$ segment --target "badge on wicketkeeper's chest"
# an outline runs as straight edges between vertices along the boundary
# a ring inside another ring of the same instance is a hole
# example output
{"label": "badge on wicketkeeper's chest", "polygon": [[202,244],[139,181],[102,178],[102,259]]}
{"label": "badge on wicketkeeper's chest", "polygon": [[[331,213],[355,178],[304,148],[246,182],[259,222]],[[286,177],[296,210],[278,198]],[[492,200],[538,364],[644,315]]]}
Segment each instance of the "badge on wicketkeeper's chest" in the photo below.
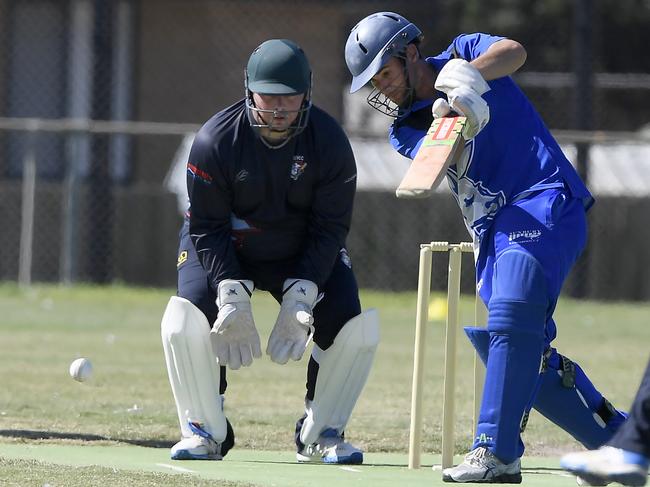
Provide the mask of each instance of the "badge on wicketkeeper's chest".
{"label": "badge on wicketkeeper's chest", "polygon": [[300,155],[293,155],[293,163],[291,167],[290,176],[291,180],[297,181],[304,171],[307,165],[304,159],[304,156]]}

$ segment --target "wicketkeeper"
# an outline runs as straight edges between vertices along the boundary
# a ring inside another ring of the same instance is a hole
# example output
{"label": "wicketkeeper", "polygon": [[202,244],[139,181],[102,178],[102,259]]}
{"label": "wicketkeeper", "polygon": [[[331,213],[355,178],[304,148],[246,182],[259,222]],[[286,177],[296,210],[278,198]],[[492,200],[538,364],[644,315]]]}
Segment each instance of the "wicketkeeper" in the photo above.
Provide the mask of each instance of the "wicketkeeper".
{"label": "wicketkeeper", "polygon": [[467,334],[486,364],[486,379],[477,432],[470,452],[459,466],[442,471],[445,482],[521,482],[520,459],[525,448],[520,437],[531,405],[591,449],[607,441],[626,418],[597,391],[579,366],[550,345],[556,336],[553,314],[563,281],[585,245],[587,233],[585,215],[594,200],[530,102],[509,76],[524,64],[527,53],[517,41],[480,33],[458,35],[443,53],[425,59],[420,52],[421,30],[402,16],[391,12],[380,12],[364,18],[351,31],[345,49],[345,58],[352,77],[352,93],[370,82],[374,88],[367,100],[372,107],[395,118],[389,132],[391,144],[400,154],[413,159],[434,117],[442,117],[453,111],[468,118],[463,133],[467,143],[459,161],[447,170],[447,180],[475,246],[477,285],[489,312],[487,328],[469,328]]}
{"label": "wicketkeeper", "polygon": [[311,103],[311,69],[304,51],[292,41],[273,39],[260,44],[250,56],[245,73],[245,98],[212,116],[196,135],[186,167],[190,207],[180,235],[178,266],[178,296],[171,297],[162,321],[162,337],[169,377],[177,407],[182,439],[171,449],[172,460],[221,459],[234,444],[234,433],[224,414],[222,397],[226,390],[226,365],[233,369],[248,366],[263,354],[249,299],[255,290],[269,291],[282,306],[265,348],[272,362],[281,364],[300,359],[313,338],[314,344],[308,364],[305,412],[296,425],[297,460],[352,465],[363,462],[363,452],[344,440],[344,430],[368,376],[379,339],[378,320],[375,311],[361,312],[357,284],[345,246],[356,188],[356,165],[350,144],[337,121]]}

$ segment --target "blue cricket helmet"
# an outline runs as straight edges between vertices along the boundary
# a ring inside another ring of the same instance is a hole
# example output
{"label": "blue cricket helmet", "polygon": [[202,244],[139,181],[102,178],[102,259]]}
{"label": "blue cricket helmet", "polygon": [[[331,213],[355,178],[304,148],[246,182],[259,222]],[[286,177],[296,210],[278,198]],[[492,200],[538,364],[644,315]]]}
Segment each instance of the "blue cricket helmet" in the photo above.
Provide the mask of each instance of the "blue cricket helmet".
{"label": "blue cricket helmet", "polygon": [[379,12],[370,15],[361,20],[351,31],[345,46],[345,57],[347,66],[353,77],[349,93],[354,93],[363,87],[388,61],[391,56],[401,56],[409,43],[421,41],[423,35],[419,28],[399,14],[391,12]]}

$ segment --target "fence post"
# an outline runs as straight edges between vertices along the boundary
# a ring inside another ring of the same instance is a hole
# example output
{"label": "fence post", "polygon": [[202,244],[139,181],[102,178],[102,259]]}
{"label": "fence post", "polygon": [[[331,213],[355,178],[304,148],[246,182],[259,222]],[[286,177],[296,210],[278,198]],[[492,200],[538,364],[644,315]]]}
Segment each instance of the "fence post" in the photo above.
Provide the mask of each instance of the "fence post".
{"label": "fence post", "polygon": [[21,223],[20,236],[19,259],[18,282],[21,287],[27,287],[31,285],[32,271],[33,243],[35,200],[36,168],[35,143],[36,134],[35,130],[29,131],[26,140],[26,147],[23,162],[22,184],[21,207]]}

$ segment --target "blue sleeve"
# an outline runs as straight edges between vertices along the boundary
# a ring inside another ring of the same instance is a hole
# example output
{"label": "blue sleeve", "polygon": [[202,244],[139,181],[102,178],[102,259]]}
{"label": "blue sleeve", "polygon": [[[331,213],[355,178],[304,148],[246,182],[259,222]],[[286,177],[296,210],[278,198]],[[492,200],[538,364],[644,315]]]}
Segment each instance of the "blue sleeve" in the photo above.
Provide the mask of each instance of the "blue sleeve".
{"label": "blue sleeve", "polygon": [[389,140],[393,148],[402,155],[410,159],[414,158],[418,151],[423,139],[424,133],[407,126],[403,126],[398,128],[394,124],[389,127]]}
{"label": "blue sleeve", "polygon": [[211,137],[201,131],[197,135],[191,149],[187,169],[187,183],[190,202],[190,215],[189,220],[190,236],[200,261],[207,273],[211,284],[216,291],[221,280],[240,278],[240,269],[231,237],[231,194],[228,176],[219,163]]}
{"label": "blue sleeve", "polygon": [[328,136],[322,133],[319,140],[322,145],[320,151],[322,155],[319,181],[315,190],[309,223],[309,235],[305,251],[298,265],[299,276],[293,276],[311,280],[321,288],[330,276],[340,250],[344,248],[352,217],[353,203],[356,191],[356,163],[350,143],[340,126],[333,124],[333,132]]}
{"label": "blue sleeve", "polygon": [[482,54],[486,52],[489,47],[496,42],[505,38],[484,33],[473,33],[471,34],[461,34],[455,38],[444,53],[449,55],[449,59],[454,58],[461,58],[471,62]]}

